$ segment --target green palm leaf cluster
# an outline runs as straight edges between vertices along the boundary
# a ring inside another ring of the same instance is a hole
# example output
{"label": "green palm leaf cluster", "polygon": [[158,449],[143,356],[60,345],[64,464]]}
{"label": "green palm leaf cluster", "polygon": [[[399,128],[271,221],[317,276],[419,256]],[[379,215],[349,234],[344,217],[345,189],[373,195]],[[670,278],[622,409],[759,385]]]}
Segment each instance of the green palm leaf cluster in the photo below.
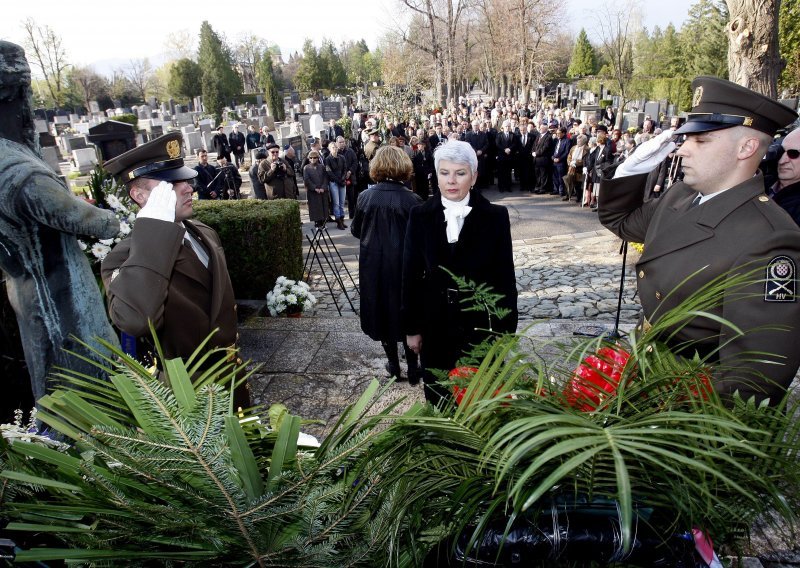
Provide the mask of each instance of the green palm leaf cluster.
{"label": "green palm leaf cluster", "polygon": [[373,383],[360,401],[344,414],[334,432],[316,452],[296,446],[301,422],[298,416],[283,415],[271,429],[252,418],[242,420],[231,413],[231,398],[227,388],[242,369],[219,363],[201,372],[208,356],[195,355],[185,364],[179,360],[166,361],[161,380],[133,359],[106,344],[113,357],[106,360],[110,382],[100,382],[86,376],[62,376],[71,385],[41,399],[39,419],[74,445],[65,453],[33,443],[15,442],[7,450],[7,462],[0,478],[4,486],[26,488],[33,498],[24,498],[24,492],[2,503],[3,514],[14,520],[5,529],[54,536],[64,542],[65,548],[36,548],[19,553],[17,561],[63,559],[113,565],[146,564],[290,566],[369,566],[384,553],[389,519],[373,501],[375,479],[355,478],[349,469],[363,457],[378,418],[361,419],[369,402],[378,394],[378,382]]}

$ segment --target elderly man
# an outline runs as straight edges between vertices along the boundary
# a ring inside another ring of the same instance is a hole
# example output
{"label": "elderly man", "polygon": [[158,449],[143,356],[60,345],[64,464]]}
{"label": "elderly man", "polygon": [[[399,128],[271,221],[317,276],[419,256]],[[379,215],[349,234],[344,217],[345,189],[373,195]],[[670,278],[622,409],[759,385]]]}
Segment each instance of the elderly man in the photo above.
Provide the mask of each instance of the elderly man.
{"label": "elderly man", "polygon": [[294,181],[294,172],[286,161],[280,158],[280,148],[274,144],[267,147],[267,151],[269,155],[267,159],[261,161],[259,165],[258,176],[259,180],[267,187],[267,191],[272,195],[273,199],[295,199],[296,195],[295,190],[297,186],[296,181]]}
{"label": "elderly man", "polygon": [[[782,399],[800,364],[800,303],[796,298],[797,265],[800,254],[800,229],[779,206],[764,195],[762,176],[755,174],[775,132],[798,117],[787,107],[743,87],[715,77],[698,77],[693,83],[693,108],[686,123],[675,132],[669,130],[645,143],[617,168],[614,179],[601,182],[599,200],[600,222],[621,238],[644,243],[644,251],[636,267],[644,319],[640,327],[645,331],[697,291],[737,274],[746,282],[727,286],[706,317],[699,315],[669,328],[663,339],[679,354],[691,357],[697,354],[714,366],[712,385],[726,399],[738,391],[744,399],[768,400],[775,405]],[[643,203],[643,190],[648,174],[674,149],[673,134],[687,136],[677,155],[682,158],[684,180],[673,185],[665,197]]]}
{"label": "elderly man", "polygon": [[[141,208],[134,227],[129,236],[114,247],[102,263],[101,274],[107,292],[109,312],[112,322],[124,333],[147,342],[150,337],[149,323],[155,328],[165,358],[188,358],[215,329],[207,348],[233,348],[236,340],[237,330],[236,304],[220,239],[213,229],[202,223],[190,220],[193,210],[191,180],[197,175],[196,171],[185,166],[181,153],[182,137],[180,133],[170,133],[131,150],[105,163],[105,168],[127,186],[130,196]],[[235,404],[249,407],[246,389],[236,389]],[[231,350],[220,355],[234,361],[235,352]]]}
{"label": "elderly man", "polygon": [[778,163],[778,180],[770,189],[768,193],[777,204],[781,207],[800,225],[800,129],[796,129],[787,135],[784,139],[781,146],[782,153]]}

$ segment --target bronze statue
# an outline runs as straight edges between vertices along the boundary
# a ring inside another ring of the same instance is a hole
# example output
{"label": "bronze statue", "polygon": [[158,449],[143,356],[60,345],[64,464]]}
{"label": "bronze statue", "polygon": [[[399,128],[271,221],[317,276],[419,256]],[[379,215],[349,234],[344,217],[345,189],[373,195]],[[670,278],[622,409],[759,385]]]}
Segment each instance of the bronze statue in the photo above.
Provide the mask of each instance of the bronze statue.
{"label": "bronze statue", "polygon": [[96,337],[117,344],[116,336],[107,318],[101,294],[86,257],[79,247],[75,235],[91,235],[101,238],[115,237],[119,230],[119,223],[114,215],[73,196],[62,180],[41,160],[31,105],[31,76],[23,48],[12,43],[0,41],[0,266],[3,270],[9,299],[17,318],[34,396],[37,400],[53,387],[55,378],[49,376],[60,367],[96,374],[94,367],[65,351],[86,352],[75,342],[74,336],[93,345]]}

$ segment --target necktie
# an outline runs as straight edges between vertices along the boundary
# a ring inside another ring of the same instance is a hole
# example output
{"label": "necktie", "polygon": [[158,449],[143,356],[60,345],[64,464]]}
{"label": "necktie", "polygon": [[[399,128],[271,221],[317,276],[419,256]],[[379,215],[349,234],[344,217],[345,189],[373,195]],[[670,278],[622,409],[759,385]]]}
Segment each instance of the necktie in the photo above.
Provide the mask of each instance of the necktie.
{"label": "necktie", "polygon": [[199,243],[195,244],[189,236],[185,236],[183,242],[184,246],[188,247],[192,252],[205,267],[208,268],[209,262],[209,256]]}
{"label": "necktie", "polygon": [[698,194],[691,203],[689,207],[690,210],[698,205],[699,205],[702,198],[702,194]]}

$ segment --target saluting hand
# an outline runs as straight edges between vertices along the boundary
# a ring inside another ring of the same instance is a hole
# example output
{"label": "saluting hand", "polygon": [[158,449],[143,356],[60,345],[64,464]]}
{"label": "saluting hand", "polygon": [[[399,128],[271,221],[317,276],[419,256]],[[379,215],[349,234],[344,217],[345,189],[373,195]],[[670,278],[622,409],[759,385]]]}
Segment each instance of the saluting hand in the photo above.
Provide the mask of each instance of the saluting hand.
{"label": "saluting hand", "polygon": [[158,185],[153,188],[145,204],[137,215],[137,219],[146,218],[150,218],[170,222],[175,222],[175,210],[177,201],[177,197],[172,185],[165,181],[161,181]]}

